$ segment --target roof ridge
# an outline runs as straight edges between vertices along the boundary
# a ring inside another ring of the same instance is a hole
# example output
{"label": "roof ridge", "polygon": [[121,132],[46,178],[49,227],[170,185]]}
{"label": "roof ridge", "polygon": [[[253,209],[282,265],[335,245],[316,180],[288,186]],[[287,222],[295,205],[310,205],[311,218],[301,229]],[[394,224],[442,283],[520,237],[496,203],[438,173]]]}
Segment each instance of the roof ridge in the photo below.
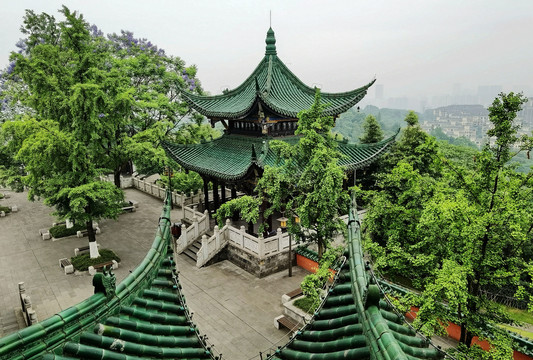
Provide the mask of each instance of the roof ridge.
{"label": "roof ridge", "polygon": [[270,93],[272,83],[272,79],[273,61],[273,55],[270,55],[269,57],[267,75],[265,91],[267,97]]}
{"label": "roof ridge", "polygon": [[378,142],[372,143],[362,143],[344,142],[343,140],[333,139],[339,144],[355,148],[371,148],[381,146],[394,140],[400,132],[401,128],[399,128],[393,135]]}

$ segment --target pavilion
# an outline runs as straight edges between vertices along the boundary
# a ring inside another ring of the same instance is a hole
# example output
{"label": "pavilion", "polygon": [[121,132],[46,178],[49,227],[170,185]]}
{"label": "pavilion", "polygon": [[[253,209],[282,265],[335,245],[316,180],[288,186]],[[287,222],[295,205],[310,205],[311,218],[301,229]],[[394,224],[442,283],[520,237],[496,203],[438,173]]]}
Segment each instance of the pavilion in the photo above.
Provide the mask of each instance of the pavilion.
{"label": "pavilion", "polygon": [[[187,92],[181,93],[189,106],[208,118],[213,126],[219,121],[224,127],[224,136],[214,140],[192,145],[164,143],[164,147],[170,157],[186,169],[199,173],[204,181],[204,205],[208,209],[209,203],[208,183],[212,181],[214,210],[218,208],[221,202],[226,202],[226,187],[231,188],[232,199],[236,196],[236,190],[251,194],[266,165],[275,166],[276,156],[269,146],[271,140],[280,140],[295,144],[300,138],[294,134],[297,128],[298,114],[301,110],[307,109],[313,104],[316,89],[305,84],[295,75],[288,68],[277,55],[274,32],[271,28],[267,31],[265,55],[251,75],[238,87],[214,96],[203,96]],[[377,159],[393,143],[395,135],[376,144],[352,144],[345,141],[338,141],[338,148],[344,156],[340,162],[348,174],[353,174],[354,170],[365,167]],[[321,92],[322,101],[328,105],[323,114],[336,117],[357,104],[366,94],[368,89],[376,80],[372,80],[368,84],[350,91],[339,93]],[[222,191],[220,200],[219,187]]]}

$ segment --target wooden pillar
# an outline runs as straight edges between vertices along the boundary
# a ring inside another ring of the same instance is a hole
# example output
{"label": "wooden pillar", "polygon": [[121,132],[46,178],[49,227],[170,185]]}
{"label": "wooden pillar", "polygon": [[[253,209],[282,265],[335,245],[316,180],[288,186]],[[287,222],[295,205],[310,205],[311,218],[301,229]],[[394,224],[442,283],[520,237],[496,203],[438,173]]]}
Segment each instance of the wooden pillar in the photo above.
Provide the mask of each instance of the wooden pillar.
{"label": "wooden pillar", "polygon": [[233,199],[237,198],[237,191],[235,187],[235,185],[233,185],[231,189],[231,198]]}
{"label": "wooden pillar", "polygon": [[213,183],[213,193],[214,207],[214,211],[217,211],[220,205],[219,190],[219,186],[218,179],[215,178],[212,183]]}
{"label": "wooden pillar", "polygon": [[226,198],[226,187],[224,182],[222,182],[221,185],[222,201],[222,203],[225,203],[227,199]]}
{"label": "wooden pillar", "polygon": [[204,183],[203,187],[204,195],[204,210],[207,210],[209,213],[209,202],[208,185],[208,181],[207,177],[202,177]]}

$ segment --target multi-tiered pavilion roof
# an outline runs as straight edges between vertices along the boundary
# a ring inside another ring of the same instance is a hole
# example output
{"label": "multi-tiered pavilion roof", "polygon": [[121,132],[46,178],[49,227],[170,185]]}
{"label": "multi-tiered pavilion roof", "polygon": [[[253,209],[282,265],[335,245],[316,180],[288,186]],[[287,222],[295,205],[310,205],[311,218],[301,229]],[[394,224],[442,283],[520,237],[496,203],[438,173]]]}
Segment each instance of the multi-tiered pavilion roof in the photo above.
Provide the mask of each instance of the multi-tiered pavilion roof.
{"label": "multi-tiered pavilion roof", "polygon": [[[236,88],[214,96],[204,96],[186,92],[182,94],[189,106],[210,119],[212,125],[220,121],[226,130],[221,138],[194,145],[164,144],[167,154],[186,169],[198,172],[207,184],[210,180],[216,189],[220,185],[249,192],[253,189],[265,166],[275,164],[275,154],[270,150],[269,142],[274,139],[296,144],[299,137],[295,135],[298,120],[297,116],[300,111],[310,108],[314,101],[316,89],[305,84],[289,69],[277,55],[274,31],[270,28],[267,33],[265,55],[256,68],[241,85]],[[394,142],[394,136],[378,143],[365,145],[338,141],[338,148],[344,156],[340,162],[347,172],[362,168],[374,161]],[[376,80],[372,80],[365,85],[349,91],[338,93],[321,92],[322,103],[328,104],[323,114],[335,117],[355,106],[367,93],[368,89]],[[215,208],[219,200],[215,197]],[[214,191],[216,197],[219,191]]]}

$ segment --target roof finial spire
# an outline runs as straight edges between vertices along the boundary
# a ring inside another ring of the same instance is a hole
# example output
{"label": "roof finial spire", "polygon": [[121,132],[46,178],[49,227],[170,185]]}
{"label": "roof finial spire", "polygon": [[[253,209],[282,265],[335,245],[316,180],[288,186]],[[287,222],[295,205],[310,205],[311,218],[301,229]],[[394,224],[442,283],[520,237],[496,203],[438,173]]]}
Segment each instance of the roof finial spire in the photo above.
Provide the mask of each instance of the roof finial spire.
{"label": "roof finial spire", "polygon": [[269,26],[271,28],[272,23],[271,19],[272,21],[272,16],[271,18],[272,13],[270,9],[270,17],[269,21],[270,19]]}
{"label": "roof finial spire", "polygon": [[275,44],[276,42],[274,32],[271,27],[270,27],[268,31],[267,32],[267,36],[265,41],[267,45],[266,47],[266,51],[265,55],[276,55],[277,53]]}

